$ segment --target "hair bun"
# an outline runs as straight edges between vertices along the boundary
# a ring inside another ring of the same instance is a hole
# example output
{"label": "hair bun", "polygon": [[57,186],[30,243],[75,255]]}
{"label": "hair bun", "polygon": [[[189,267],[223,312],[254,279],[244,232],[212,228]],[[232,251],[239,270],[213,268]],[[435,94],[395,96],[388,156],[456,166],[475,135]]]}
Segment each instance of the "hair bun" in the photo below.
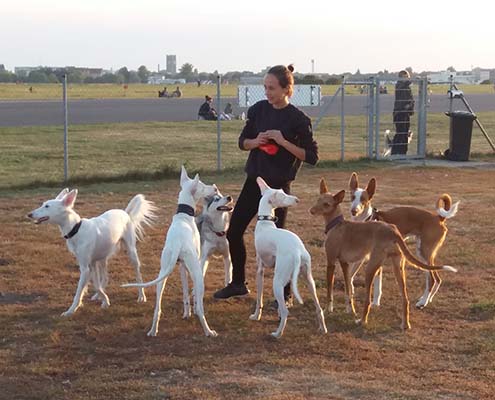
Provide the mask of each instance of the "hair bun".
{"label": "hair bun", "polygon": [[288,70],[292,73],[294,72],[294,68],[293,64],[289,64],[287,67]]}

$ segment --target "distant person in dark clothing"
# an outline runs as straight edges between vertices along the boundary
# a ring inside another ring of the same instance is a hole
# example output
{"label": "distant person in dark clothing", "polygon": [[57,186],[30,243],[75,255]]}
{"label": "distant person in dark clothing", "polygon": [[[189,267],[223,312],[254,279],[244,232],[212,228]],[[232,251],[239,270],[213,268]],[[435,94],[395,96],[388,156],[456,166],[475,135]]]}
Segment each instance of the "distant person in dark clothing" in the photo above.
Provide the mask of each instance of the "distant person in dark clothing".
{"label": "distant person in dark clothing", "polygon": [[205,97],[205,101],[201,106],[198,112],[198,115],[200,119],[209,120],[217,120],[217,114],[216,110],[212,107],[212,100],[213,100],[210,96],[206,95]]}
{"label": "distant person in dark clothing", "polygon": [[173,92],[173,96],[178,98],[182,97],[182,92],[179,86],[177,86],[175,91]]}
{"label": "distant person in dark clothing", "polygon": [[396,131],[391,144],[391,154],[406,154],[408,149],[408,145],[411,134],[410,129],[410,118],[414,113],[414,107],[415,103],[413,97],[412,91],[410,87],[411,84],[409,71],[403,70],[399,72],[399,79],[396,84],[395,89],[395,99],[393,113],[393,121],[395,125]]}
{"label": "distant person in dark clothing", "polygon": [[[245,279],[246,249],[243,236],[250,222],[256,216],[261,195],[256,179],[259,175],[273,188],[281,189],[290,195],[290,188],[303,161],[313,165],[318,161],[317,143],[313,139],[311,120],[306,114],[289,102],[294,87],[293,66],[278,65],[271,68],[264,78],[266,100],[259,101],[248,109],[246,123],[238,139],[239,149],[250,152],[245,167],[247,176],[233,211],[227,235],[233,267],[233,275],[232,282],[214,294],[215,298],[222,299],[249,294]],[[279,208],[274,212],[277,218],[276,227],[284,228],[288,208]],[[288,284],[284,291],[284,297],[288,300],[291,291]]]}

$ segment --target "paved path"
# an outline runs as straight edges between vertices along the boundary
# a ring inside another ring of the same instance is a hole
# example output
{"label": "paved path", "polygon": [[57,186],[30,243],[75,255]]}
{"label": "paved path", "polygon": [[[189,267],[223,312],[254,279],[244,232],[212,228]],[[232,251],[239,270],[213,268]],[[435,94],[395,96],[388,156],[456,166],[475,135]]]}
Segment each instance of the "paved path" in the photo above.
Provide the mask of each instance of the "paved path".
{"label": "paved path", "polygon": [[[69,101],[69,124],[78,124],[156,121],[191,121],[196,120],[198,110],[202,102],[202,99],[171,99],[157,98],[155,99],[117,99],[75,100]],[[63,106],[61,101],[45,100],[47,101],[0,101],[0,126],[63,125]],[[468,100],[475,112],[486,111],[495,111],[495,94],[478,94],[467,96]],[[345,115],[366,115],[366,96],[347,96],[345,102]],[[448,111],[448,97],[443,95],[432,95],[429,112],[438,113]],[[383,113],[392,113],[394,99],[393,95],[382,95],[380,108]],[[311,117],[316,118],[326,109],[325,105],[331,97],[325,96],[321,107],[303,108]],[[340,98],[334,102],[326,115],[340,115]],[[222,103],[222,110],[227,101],[236,104],[236,98],[223,98]],[[464,109],[463,104],[457,99],[454,109]],[[241,112],[239,108],[234,107],[234,112]]]}

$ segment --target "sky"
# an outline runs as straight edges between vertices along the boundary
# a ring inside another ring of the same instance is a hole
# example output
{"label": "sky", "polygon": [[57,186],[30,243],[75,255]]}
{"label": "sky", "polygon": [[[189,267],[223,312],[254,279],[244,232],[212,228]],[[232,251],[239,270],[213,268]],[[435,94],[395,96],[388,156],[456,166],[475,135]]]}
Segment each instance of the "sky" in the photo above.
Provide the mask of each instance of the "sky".
{"label": "sky", "polygon": [[315,72],[337,73],[361,71],[371,73],[386,69],[393,72],[411,66],[414,71],[441,70],[453,65],[457,70],[469,70],[473,67],[495,68],[495,6],[491,2],[478,0],[464,1],[452,0],[448,2],[429,0],[394,1],[384,0],[369,1],[355,0],[351,1],[235,0],[132,0],[23,0],[19,3],[5,0],[0,7],[0,64],[13,71],[15,66],[64,66],[97,67],[116,70],[124,65],[133,70],[144,64],[149,70],[165,69],[166,54],[176,54],[178,67],[189,62],[201,72],[260,71],[267,66],[294,63],[296,72],[311,72],[313,59]]}

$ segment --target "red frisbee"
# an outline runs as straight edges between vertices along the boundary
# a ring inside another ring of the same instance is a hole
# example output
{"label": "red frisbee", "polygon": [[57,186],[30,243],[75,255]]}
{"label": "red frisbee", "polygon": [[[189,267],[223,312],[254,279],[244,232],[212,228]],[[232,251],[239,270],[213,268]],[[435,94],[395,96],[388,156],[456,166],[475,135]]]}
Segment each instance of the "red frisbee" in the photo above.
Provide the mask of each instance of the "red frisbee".
{"label": "red frisbee", "polygon": [[274,155],[278,152],[279,148],[279,147],[277,144],[273,143],[266,143],[268,144],[261,145],[260,144],[259,149],[263,151],[269,155],[273,156]]}

